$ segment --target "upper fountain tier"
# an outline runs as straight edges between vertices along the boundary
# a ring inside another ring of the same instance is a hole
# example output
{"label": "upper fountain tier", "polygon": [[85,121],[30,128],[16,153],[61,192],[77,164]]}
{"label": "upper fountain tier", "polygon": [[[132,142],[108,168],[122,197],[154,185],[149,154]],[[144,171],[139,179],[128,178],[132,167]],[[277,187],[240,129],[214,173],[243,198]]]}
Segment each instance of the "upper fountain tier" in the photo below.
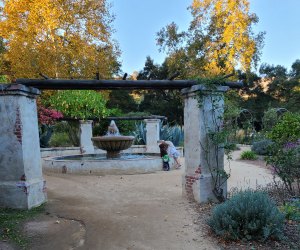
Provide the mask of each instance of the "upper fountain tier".
{"label": "upper fountain tier", "polygon": [[120,158],[120,151],[124,150],[128,148],[132,145],[134,140],[134,136],[124,136],[120,135],[119,130],[116,125],[114,121],[112,120],[108,128],[107,134],[105,136],[93,137],[91,139],[96,147],[107,151],[107,155],[106,153],[107,158]]}

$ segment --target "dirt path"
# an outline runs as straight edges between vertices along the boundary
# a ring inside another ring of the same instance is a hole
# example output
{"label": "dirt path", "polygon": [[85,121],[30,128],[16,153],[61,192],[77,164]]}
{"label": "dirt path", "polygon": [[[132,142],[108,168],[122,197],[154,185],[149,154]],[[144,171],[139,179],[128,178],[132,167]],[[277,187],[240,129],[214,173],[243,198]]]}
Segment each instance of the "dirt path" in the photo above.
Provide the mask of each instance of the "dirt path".
{"label": "dirt path", "polygon": [[[183,170],[174,170],[169,172],[159,172],[152,174],[141,175],[105,176],[101,177],[95,176],[51,175],[45,176],[48,188],[48,201],[46,209],[53,218],[51,222],[42,222],[53,228],[57,227],[57,232],[55,238],[52,234],[52,245],[49,245],[49,234],[35,235],[31,249],[84,249],[95,250],[99,249],[108,250],[112,249],[147,250],[182,249],[186,250],[201,249],[213,250],[220,249],[199,230],[200,226],[196,221],[197,215],[192,205],[182,197],[181,179]],[[73,227],[69,226],[70,230],[61,227],[70,220],[82,224],[84,232],[75,223]],[[74,242],[67,243],[67,238],[72,238]],[[79,230],[74,230],[75,226]]]}
{"label": "dirt path", "polygon": [[[203,228],[205,224],[203,217],[199,225],[199,215],[196,211],[194,203],[189,203],[182,195],[182,176],[184,169],[166,172],[162,171],[151,174],[130,175],[84,176],[64,174],[53,174],[45,175],[48,192],[48,201],[46,205],[46,214],[39,217],[25,224],[23,231],[31,241],[30,250],[63,250],[68,249],[107,250],[199,250],[207,250],[220,249],[215,240],[207,235],[207,230]],[[243,150],[249,150],[245,146],[239,151],[234,151],[233,160],[230,165],[226,164],[225,169],[231,170],[231,176],[228,182],[228,191],[233,187],[243,188],[248,187],[254,187],[258,184],[266,185],[271,179],[270,171],[260,166],[255,166],[256,162],[250,164],[239,160],[240,154]],[[0,243],[0,249],[14,249],[12,248],[4,248]]]}

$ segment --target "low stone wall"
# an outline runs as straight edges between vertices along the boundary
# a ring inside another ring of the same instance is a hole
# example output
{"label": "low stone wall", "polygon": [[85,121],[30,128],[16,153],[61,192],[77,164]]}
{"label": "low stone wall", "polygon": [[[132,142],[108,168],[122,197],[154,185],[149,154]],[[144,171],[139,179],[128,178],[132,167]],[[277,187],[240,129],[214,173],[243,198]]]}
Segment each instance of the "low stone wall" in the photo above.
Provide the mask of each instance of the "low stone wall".
{"label": "low stone wall", "polygon": [[[66,174],[95,175],[106,175],[141,174],[152,173],[157,171],[161,171],[162,167],[162,161],[159,155],[151,154],[144,157],[146,158],[126,159],[110,159],[94,160],[90,159],[84,160],[76,160],[71,157],[49,157],[43,158],[43,168],[44,172],[48,173],[50,172]],[[85,154],[85,156],[89,157],[89,154]]]}
{"label": "low stone wall", "polygon": [[[72,155],[76,155],[81,154],[80,149],[80,147],[57,147],[55,148],[41,148],[41,156],[42,158],[47,157],[61,156]],[[146,145],[133,145],[129,149],[122,151],[125,153],[138,154],[142,154],[146,153]],[[183,158],[183,147],[177,147],[177,151],[179,152],[181,158],[182,156]],[[106,153],[105,151],[98,149],[95,148],[95,154],[102,154]],[[158,148],[156,153],[159,153],[159,148],[157,145],[157,149]]]}

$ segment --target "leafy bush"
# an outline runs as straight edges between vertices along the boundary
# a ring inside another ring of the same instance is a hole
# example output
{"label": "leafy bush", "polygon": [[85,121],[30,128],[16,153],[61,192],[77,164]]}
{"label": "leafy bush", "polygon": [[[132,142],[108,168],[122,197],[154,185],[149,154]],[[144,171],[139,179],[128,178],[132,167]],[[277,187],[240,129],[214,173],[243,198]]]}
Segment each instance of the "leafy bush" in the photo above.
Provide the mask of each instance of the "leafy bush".
{"label": "leafy bush", "polygon": [[212,216],[208,219],[208,224],[216,234],[222,237],[233,240],[242,239],[250,240],[252,239],[265,240],[271,237],[278,239],[281,239],[283,235],[283,230],[284,216],[278,209],[275,204],[266,193],[248,190],[240,192],[224,203],[216,206],[213,210]]}
{"label": "leafy bush", "polygon": [[245,151],[241,153],[241,159],[244,160],[256,160],[257,158],[257,156],[254,152],[250,151]]}
{"label": "leafy bush", "polygon": [[274,143],[270,149],[270,155],[266,158],[267,164],[272,166],[275,174],[277,174],[284,183],[288,192],[292,195],[300,194],[300,114],[285,113],[281,119],[267,135]]}
{"label": "leafy bush", "polygon": [[251,150],[255,153],[259,155],[267,155],[268,153],[268,147],[273,143],[272,141],[267,139],[265,139],[258,141],[254,142],[251,148]]}
{"label": "leafy bush", "polygon": [[64,91],[59,91],[55,94],[49,97],[49,99],[44,101],[44,105],[49,106],[63,113],[64,116],[74,118],[84,119],[100,117],[105,117],[111,114],[113,110],[106,108],[106,101],[102,94],[98,92],[89,90],[66,90]]}
{"label": "leafy bush", "polygon": [[276,143],[279,144],[283,145],[289,142],[296,142],[299,138],[300,140],[300,114],[286,113],[285,113],[282,118],[267,135],[267,137]]}
{"label": "leafy bush", "polygon": [[64,132],[54,132],[50,140],[49,145],[51,147],[69,147],[73,146],[72,142],[70,140],[68,133]]}
{"label": "leafy bush", "polygon": [[272,130],[275,125],[279,122],[282,116],[282,113],[279,111],[282,109],[279,109],[271,108],[264,112],[264,117],[263,115],[262,122],[263,130],[266,132]]}
{"label": "leafy bush", "polygon": [[295,199],[287,203],[279,209],[284,213],[286,219],[289,220],[293,220],[299,222],[300,222],[300,199]]}
{"label": "leafy bush", "polygon": [[53,109],[48,109],[44,107],[38,102],[38,110],[37,108],[38,113],[39,131],[40,145],[43,149],[44,148],[49,146],[49,142],[52,136],[53,130],[53,126],[55,123],[55,121],[63,117],[62,113],[59,112]]}

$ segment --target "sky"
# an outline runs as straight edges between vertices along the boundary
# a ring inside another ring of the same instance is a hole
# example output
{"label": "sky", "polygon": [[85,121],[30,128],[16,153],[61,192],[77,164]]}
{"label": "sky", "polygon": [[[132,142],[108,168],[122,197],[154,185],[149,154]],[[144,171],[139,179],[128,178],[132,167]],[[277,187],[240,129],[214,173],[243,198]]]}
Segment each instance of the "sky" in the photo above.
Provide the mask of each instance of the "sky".
{"label": "sky", "polygon": [[[134,71],[142,70],[147,56],[151,57],[155,63],[161,64],[166,56],[164,53],[160,52],[155,40],[157,32],[168,24],[174,22],[179,26],[179,30],[187,30],[191,19],[191,15],[187,8],[192,2],[192,0],[112,0],[112,11],[115,15],[114,28],[115,30],[114,37],[118,42],[122,53],[121,58],[122,68],[123,72],[130,74]],[[259,18],[259,22],[254,28],[254,32],[266,31],[260,64],[265,63],[276,65],[282,65],[289,69],[294,61],[300,58],[300,0],[250,0],[250,6],[251,12],[255,13]]]}

